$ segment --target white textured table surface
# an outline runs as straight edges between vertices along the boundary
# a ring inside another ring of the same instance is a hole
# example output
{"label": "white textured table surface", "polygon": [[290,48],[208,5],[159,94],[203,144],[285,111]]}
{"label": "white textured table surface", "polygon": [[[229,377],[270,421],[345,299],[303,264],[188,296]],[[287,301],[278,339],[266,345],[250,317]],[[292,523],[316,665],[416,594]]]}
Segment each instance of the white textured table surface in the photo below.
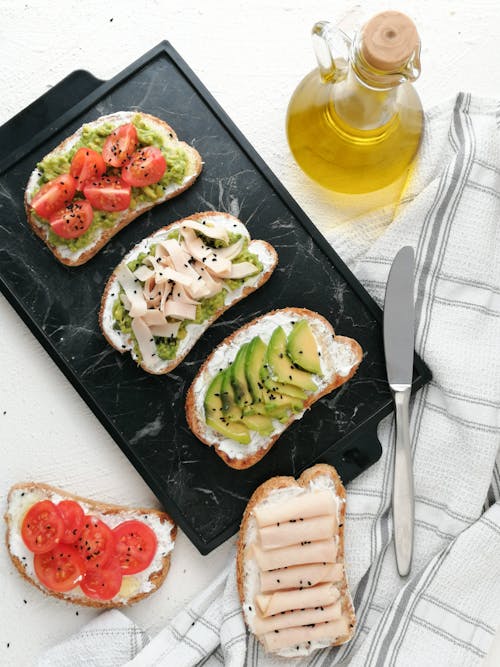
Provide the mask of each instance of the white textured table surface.
{"label": "white textured table surface", "polygon": [[[309,37],[310,26],[319,19],[341,20],[347,29],[371,14],[390,7],[408,12],[417,23],[423,44],[421,80],[416,85],[426,108],[463,89],[482,96],[499,96],[500,66],[500,5],[494,0],[476,0],[475,4],[448,0],[402,0],[398,3],[329,1],[288,2],[273,0],[247,2],[204,0],[174,0],[61,2],[1,0],[0,76],[2,95],[0,125],[75,69],[87,69],[100,78],[108,79],[161,40],[169,39],[313,220],[325,232],[342,216],[332,208],[329,195],[309,182],[295,166],[288,150],[283,129],[287,102],[298,81],[315,65]],[[0,469],[0,513],[4,510],[6,492],[12,483],[33,478],[106,501],[142,505],[157,504],[149,489],[9,305],[0,296],[0,323],[3,340],[0,349],[0,438],[2,462]],[[18,577],[3,547],[0,551],[0,665],[33,665],[39,652],[73,632],[97,612],[73,607],[45,597]],[[127,612],[137,623],[153,632],[208,583],[223,566],[234,538],[207,557],[202,557],[180,533],[167,582],[158,593]],[[499,653],[491,656],[488,664],[500,664]]]}

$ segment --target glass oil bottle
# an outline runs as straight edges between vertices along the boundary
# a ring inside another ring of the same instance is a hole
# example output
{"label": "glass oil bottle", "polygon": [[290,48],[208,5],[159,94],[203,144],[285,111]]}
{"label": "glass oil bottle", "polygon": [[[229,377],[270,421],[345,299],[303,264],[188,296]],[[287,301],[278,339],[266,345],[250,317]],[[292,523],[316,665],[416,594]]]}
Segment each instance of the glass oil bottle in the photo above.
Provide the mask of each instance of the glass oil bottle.
{"label": "glass oil bottle", "polygon": [[319,67],[303,79],[290,100],[287,115],[287,137],[293,155],[304,172],[321,185],[335,192],[348,194],[369,193],[388,186],[407,172],[419,146],[423,123],[423,113],[419,97],[412,84],[420,74],[420,41],[414,23],[405,15],[392,10],[374,16],[351,40],[343,32],[326,22],[319,22],[313,28],[313,43]]}

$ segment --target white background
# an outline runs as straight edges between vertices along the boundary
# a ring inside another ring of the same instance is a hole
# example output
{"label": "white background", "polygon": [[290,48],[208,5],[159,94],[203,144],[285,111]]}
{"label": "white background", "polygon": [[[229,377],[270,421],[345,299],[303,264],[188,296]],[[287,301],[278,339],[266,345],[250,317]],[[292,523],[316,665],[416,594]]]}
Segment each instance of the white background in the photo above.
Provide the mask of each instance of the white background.
{"label": "white background", "polygon": [[[309,33],[313,22],[323,19],[335,21],[349,29],[379,10],[390,8],[406,11],[417,24],[423,44],[422,75],[416,86],[426,108],[463,90],[490,97],[500,97],[500,6],[497,1],[402,0],[398,3],[312,0],[292,2],[254,0],[250,2],[203,0],[137,0],[68,2],[0,0],[0,125],[73,70],[85,68],[103,80],[111,77],[160,41],[168,38],[321,230],[330,231],[344,214],[333,206],[329,194],[308,181],[293,163],[283,132],[287,101],[298,82],[314,65]],[[6,494],[11,484],[23,480],[43,481],[105,501],[135,505],[157,505],[149,489],[6,301],[0,296],[0,448],[0,513],[4,511]],[[74,632],[97,612],[74,607],[45,596],[24,582],[11,565],[4,548],[0,548],[0,665],[32,665],[40,651]],[[153,633],[210,581],[223,566],[234,538],[207,557],[201,557],[181,533],[176,544],[170,575],[158,593],[126,612],[140,625]]]}

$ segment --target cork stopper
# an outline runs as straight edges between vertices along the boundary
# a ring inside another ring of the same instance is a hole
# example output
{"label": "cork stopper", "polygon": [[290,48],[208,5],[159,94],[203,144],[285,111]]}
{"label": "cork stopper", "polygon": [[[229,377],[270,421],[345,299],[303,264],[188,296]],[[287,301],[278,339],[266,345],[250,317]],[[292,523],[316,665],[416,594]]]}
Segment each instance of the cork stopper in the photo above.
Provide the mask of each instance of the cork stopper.
{"label": "cork stopper", "polygon": [[362,31],[362,54],[367,64],[376,69],[387,72],[396,70],[406,63],[419,45],[419,38],[417,30],[412,20],[404,14],[396,11],[386,11],[376,15],[366,23]]}

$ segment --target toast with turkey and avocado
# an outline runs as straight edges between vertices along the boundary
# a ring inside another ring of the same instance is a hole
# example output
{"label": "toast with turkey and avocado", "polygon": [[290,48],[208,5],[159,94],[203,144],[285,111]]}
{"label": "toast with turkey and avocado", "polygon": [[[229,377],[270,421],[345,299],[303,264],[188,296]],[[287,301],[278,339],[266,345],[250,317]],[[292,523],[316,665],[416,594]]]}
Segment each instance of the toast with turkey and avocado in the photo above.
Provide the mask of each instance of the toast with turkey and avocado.
{"label": "toast with turkey and avocado", "polygon": [[146,113],[131,111],[122,111],[104,116],[85,124],[62,142],[39,162],[29,178],[25,193],[25,207],[28,221],[34,231],[46,244],[60,262],[70,266],[80,265],[88,261],[119,231],[144,212],[184,191],[194,183],[202,168],[202,158],[193,147],[179,140],[174,130],[165,121]]}
{"label": "toast with turkey and avocado", "polygon": [[134,360],[146,371],[153,374],[165,374],[174,369],[185,357],[205,330],[228,308],[260,287],[269,279],[277,263],[277,254],[270,244],[262,240],[252,240],[244,224],[237,218],[227,213],[210,211],[194,214],[160,229],[134,247],[123,259],[113,272],[104,290],[99,317],[100,327],[107,341],[121,353],[130,352]]}
{"label": "toast with turkey and avocado", "polygon": [[231,468],[243,469],[252,466],[265,455],[287,427],[300,418],[312,404],[351,378],[360,364],[363,352],[359,344],[353,339],[336,335],[330,323],[318,313],[302,308],[286,308],[273,311],[254,320],[229,336],[214,350],[201,367],[188,392],[186,400],[186,418],[191,431],[206,445],[213,446],[216,452]]}

